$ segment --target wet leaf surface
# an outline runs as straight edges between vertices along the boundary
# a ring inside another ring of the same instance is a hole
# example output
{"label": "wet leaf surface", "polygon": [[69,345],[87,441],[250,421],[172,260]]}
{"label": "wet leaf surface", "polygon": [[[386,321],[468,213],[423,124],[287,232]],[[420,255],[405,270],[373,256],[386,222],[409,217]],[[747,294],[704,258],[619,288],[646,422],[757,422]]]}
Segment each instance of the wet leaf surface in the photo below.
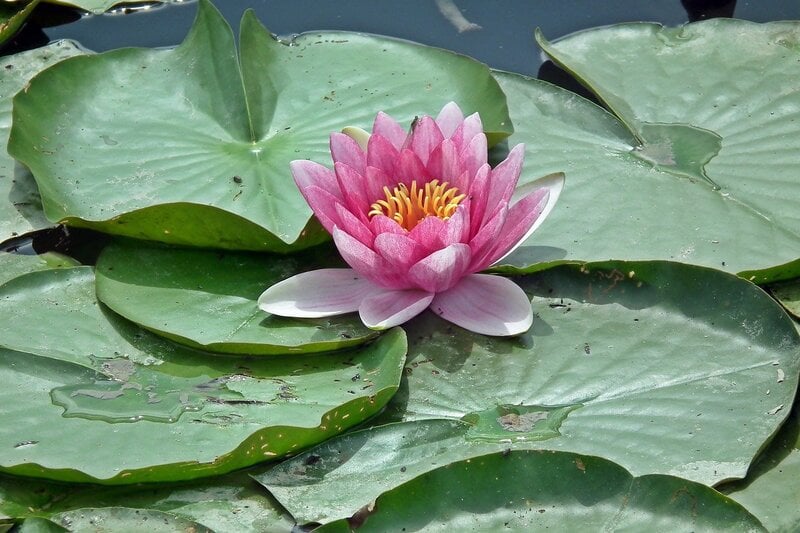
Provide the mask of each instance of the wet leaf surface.
{"label": "wet leaf surface", "polygon": [[525,246],[503,263],[530,271],[564,260],[635,260],[668,259],[726,270],[761,283],[799,275],[800,222],[795,205],[800,193],[796,157],[800,144],[800,92],[795,81],[800,73],[800,24],[795,22],[753,23],[738,20],[716,19],[670,29],[647,23],[631,23],[583,31],[550,44],[539,36],[539,41],[548,53],[602,99],[619,119],[573,94],[538,81],[507,74],[496,75],[507,94],[516,131],[508,143],[526,142],[528,160],[523,180],[558,171],[566,172],[566,185],[557,209]]}
{"label": "wet leaf surface", "polygon": [[0,466],[5,472],[70,481],[97,481],[116,484],[189,479],[223,473],[294,452],[341,432],[378,411],[397,388],[405,352],[405,336],[401,330],[392,330],[367,347],[314,356],[263,359],[219,356],[187,349],[160,339],[105,310],[95,299],[92,268],[79,267],[30,273],[0,287],[0,319],[8,329],[0,341],[0,380],[14,385],[0,391]]}
{"label": "wet leaf surface", "polygon": [[325,525],[317,531],[386,531],[390,530],[429,531],[574,530],[598,531],[607,530],[764,531],[759,522],[742,507],[706,486],[671,476],[655,475],[635,477],[619,466],[605,459],[562,452],[538,451],[512,451],[507,453],[496,453],[454,463],[434,470],[385,493],[351,519]]}
{"label": "wet leaf surface", "polygon": [[447,100],[457,100],[466,113],[480,111],[487,131],[496,143],[512,131],[503,95],[485,65],[443,50],[365,34],[316,32],[296,37],[291,43],[276,41],[249,11],[242,18],[239,55],[230,28],[210,2],[200,1],[196,22],[183,44],[172,50],[124,49],[74,59],[36,77],[14,103],[14,124],[8,151],[31,169],[43,193],[44,209],[49,219],[133,237],[214,248],[285,251],[306,247],[328,238],[316,222],[309,223],[310,211],[293,182],[288,164],[291,160],[309,158],[330,166],[328,135],[348,125],[369,128],[376,113],[383,110],[408,125],[416,115],[437,113]]}
{"label": "wet leaf surface", "polygon": [[258,308],[257,299],[266,288],[297,273],[325,266],[345,267],[332,247],[326,246],[301,255],[284,256],[178,249],[166,249],[134,243],[119,243],[104,249],[97,263],[97,293],[99,300],[116,312],[143,327],[181,343],[217,352],[251,354],[307,353],[338,349],[359,344],[375,337],[377,333],[363,326],[357,314],[319,319],[293,319],[269,315]]}

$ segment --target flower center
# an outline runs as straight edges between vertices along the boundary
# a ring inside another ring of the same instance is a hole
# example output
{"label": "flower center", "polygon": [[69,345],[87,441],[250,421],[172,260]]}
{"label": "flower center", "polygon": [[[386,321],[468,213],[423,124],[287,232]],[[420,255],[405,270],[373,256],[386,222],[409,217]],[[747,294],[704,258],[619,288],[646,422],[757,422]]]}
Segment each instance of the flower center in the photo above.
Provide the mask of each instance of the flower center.
{"label": "flower center", "polygon": [[418,187],[416,180],[412,180],[410,189],[404,184],[399,184],[391,191],[387,185],[383,187],[385,198],[377,201],[370,206],[369,217],[384,214],[393,219],[402,227],[410,231],[423,219],[428,216],[434,216],[446,220],[452,216],[459,204],[466,197],[455,187],[451,187],[447,181],[440,184],[435,178],[422,187]]}

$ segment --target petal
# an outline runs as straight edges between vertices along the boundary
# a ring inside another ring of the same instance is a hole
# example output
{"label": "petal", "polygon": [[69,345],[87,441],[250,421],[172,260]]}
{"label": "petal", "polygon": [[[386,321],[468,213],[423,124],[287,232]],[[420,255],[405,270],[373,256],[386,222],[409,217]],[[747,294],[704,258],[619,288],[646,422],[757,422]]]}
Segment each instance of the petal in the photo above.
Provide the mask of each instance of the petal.
{"label": "petal", "polygon": [[442,133],[435,121],[429,116],[423,116],[415,125],[411,134],[409,147],[419,158],[423,164],[427,164],[429,156],[432,150],[444,140]]}
{"label": "petal", "polygon": [[483,165],[487,164],[488,152],[486,136],[482,133],[473,138],[461,151],[459,158],[464,169],[468,174],[469,180],[463,190],[467,190],[472,179]]}
{"label": "petal", "polygon": [[366,155],[357,142],[347,135],[342,133],[335,132],[330,135],[330,145],[331,155],[334,163],[340,162],[348,165],[353,168],[362,175],[365,171],[366,161]]}
{"label": "petal", "polygon": [[395,275],[386,260],[369,247],[339,228],[335,226],[332,233],[334,242],[342,257],[357,273],[378,285],[392,289],[409,288],[409,282],[405,279]]}
{"label": "petal", "polygon": [[489,195],[487,201],[487,211],[493,211],[494,206],[502,200],[509,201],[513,193],[520,174],[524,157],[524,145],[518,144],[511,150],[506,159],[499,164],[493,169],[491,174]]}
{"label": "petal", "polygon": [[368,142],[370,138],[370,134],[361,128],[353,126],[349,126],[342,129],[342,133],[346,135],[355,141],[363,152],[367,150]]}
{"label": "petal", "polygon": [[412,229],[407,235],[431,251],[440,249],[446,246],[443,239],[445,231],[445,221],[435,216],[427,216]]}
{"label": "petal", "polygon": [[375,215],[370,218],[370,227],[374,235],[378,235],[383,233],[404,234],[408,232],[400,226],[396,221],[384,215]]}
{"label": "petal", "polygon": [[469,231],[470,227],[469,217],[470,211],[469,200],[467,197],[458,207],[452,217],[445,221],[444,230],[444,234],[442,238],[443,242],[446,246],[455,243],[468,243],[470,239]]}
{"label": "petal", "polygon": [[320,188],[316,186],[310,186],[301,190],[302,193],[315,215],[325,229],[331,234],[335,226],[340,224],[337,209],[337,205],[341,205],[340,200],[326,190]]}
{"label": "petal", "polygon": [[382,170],[368,165],[366,169],[366,184],[365,182],[366,194],[373,203],[380,199],[384,199],[385,195],[382,187],[388,187],[391,189],[397,185],[397,180],[392,178]]}
{"label": "petal", "polygon": [[464,121],[464,116],[462,111],[456,103],[451,101],[442,108],[435,120],[445,138],[450,138],[456,130]]}
{"label": "petal", "polygon": [[486,265],[492,263],[486,261],[495,248],[495,243],[499,237],[501,232],[504,228],[508,212],[505,202],[501,202],[494,214],[479,230],[469,242],[472,254],[472,263],[469,269],[474,272],[482,270]]}
{"label": "petal", "polygon": [[460,177],[464,170],[454,143],[448,139],[446,139],[434,148],[430,154],[426,167],[429,174],[433,177],[456,187],[460,184]]}
{"label": "petal", "polygon": [[486,335],[503,336],[518,335],[528,330],[532,323],[532,311],[529,298],[522,289],[511,280],[499,276],[482,274],[473,274],[463,278],[456,286],[449,290],[436,295],[431,305],[431,309],[442,318],[471,331]]}
{"label": "petal", "polygon": [[366,177],[354,168],[342,162],[336,162],[334,166],[336,178],[343,193],[344,199],[343,203],[347,206],[350,211],[357,216],[365,217],[369,210],[371,203],[368,197]]}
{"label": "petal", "polygon": [[370,137],[367,149],[367,167],[375,167],[383,171],[388,176],[394,175],[395,163],[399,156],[399,151],[395,148],[391,142],[381,135],[374,135]]}
{"label": "petal", "polygon": [[391,117],[382,111],[377,113],[376,117],[374,121],[372,131],[373,135],[379,135],[383,137],[387,140],[399,151],[407,139],[407,134],[403,127]]}
{"label": "petal", "polygon": [[365,298],[358,309],[361,320],[368,327],[372,329],[386,329],[406,322],[426,309],[433,299],[434,295],[425,291],[411,290],[388,291]]}
{"label": "petal", "polygon": [[493,264],[507,256],[528,239],[535,230],[541,225],[552,210],[560,195],[564,185],[564,173],[556,173],[544,177],[519,188],[519,192],[528,194],[524,198],[513,204],[509,212],[509,216],[502,231],[503,237],[497,244],[492,254],[494,258],[489,260],[489,264]]}
{"label": "petal", "polygon": [[426,183],[432,179],[425,166],[416,153],[409,149],[402,149],[395,168],[395,184],[401,182],[410,187],[411,181],[416,180],[418,185]]}
{"label": "petal", "polygon": [[476,173],[470,186],[468,195],[470,199],[470,225],[471,223],[470,235],[474,237],[484,223],[484,217],[489,194],[489,180],[491,176],[491,167],[487,164],[481,166]]}
{"label": "petal", "polygon": [[399,269],[406,270],[426,256],[430,254],[430,250],[426,248],[407,235],[403,234],[387,233],[383,233],[375,237],[373,247],[382,257]]}
{"label": "petal", "polygon": [[274,315],[303,318],[313,318],[337,315],[356,311],[365,297],[378,293],[381,289],[350,269],[322,269],[295,275],[272,286],[262,293],[258,301],[259,308]]}
{"label": "petal", "polygon": [[301,192],[305,189],[311,186],[315,186],[326,191],[335,196],[338,200],[342,200],[343,196],[334,172],[330,169],[324,166],[309,160],[295,160],[290,162],[290,169],[297,185]]}
{"label": "petal", "polygon": [[462,243],[456,243],[435,252],[420,260],[409,269],[408,273],[409,279],[415,283],[422,289],[429,292],[440,292],[451,288],[462,278],[469,265],[471,256],[470,247]]}
{"label": "petal", "polygon": [[462,124],[455,131],[451,138],[460,150],[465,146],[469,144],[476,135],[484,133],[483,132],[482,122],[478,113],[476,112],[466,118]]}
{"label": "petal", "polygon": [[365,217],[363,220],[352,213],[340,203],[335,206],[338,218],[338,222],[336,226],[350,235],[356,238],[366,246],[370,247],[373,245],[374,235],[369,227],[365,224],[366,220]]}

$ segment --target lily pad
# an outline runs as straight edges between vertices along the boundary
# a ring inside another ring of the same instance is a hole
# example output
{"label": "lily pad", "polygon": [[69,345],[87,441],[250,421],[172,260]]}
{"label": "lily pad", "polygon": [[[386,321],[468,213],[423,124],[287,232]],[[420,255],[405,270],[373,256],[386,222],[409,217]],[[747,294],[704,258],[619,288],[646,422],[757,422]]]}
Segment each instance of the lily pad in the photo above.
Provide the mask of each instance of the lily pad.
{"label": "lily pad", "polygon": [[[637,475],[655,473],[675,475],[711,485],[726,480],[744,477],[751,461],[787,417],[795,394],[800,368],[800,339],[790,318],[764,291],[740,278],[714,270],[668,262],[612,262],[600,264],[556,267],[518,280],[531,297],[536,315],[531,332],[516,339],[489,338],[465,332],[426,314],[409,324],[409,353],[404,383],[380,421],[406,421],[444,418],[462,420],[474,426],[465,439],[568,451],[607,457]],[[780,370],[784,377],[779,383],[776,378]]]}
{"label": "lily pad", "polygon": [[[194,521],[199,527],[208,528],[218,533],[248,531],[289,531],[294,523],[265,490],[243,471],[223,476],[179,484],[140,485],[116,487],[89,485],[72,485],[68,487],[59,483],[0,475],[0,512],[16,522],[25,520],[24,524],[29,524],[32,517],[50,518],[53,524],[64,524],[65,520],[78,515],[97,517],[106,520],[109,514],[119,514],[119,508],[127,508],[126,512],[135,519],[134,511],[161,511],[168,520],[175,518]],[[115,529],[131,530],[130,526]]]}
{"label": "lily pad", "polygon": [[337,434],[377,412],[397,389],[405,353],[405,334],[395,329],[366,347],[317,356],[277,357],[269,359],[216,356],[181,347],[147,333],[103,308],[94,297],[94,274],[88,266],[31,273],[0,286],[0,319],[6,329],[0,344],[0,381],[15,384],[0,391],[0,469],[9,473],[70,481],[90,481],[112,484],[183,480],[223,473],[294,452]]}
{"label": "lily pad", "polygon": [[12,99],[17,92],[24,88],[33,76],[48,67],[67,58],[84,53],[75,45],[67,41],[60,41],[44,47],[0,59],[0,68],[2,72],[0,79],[0,242],[21,234],[50,226],[42,211],[41,202],[35,181],[29,172],[8,155],[5,148],[11,127]]}
{"label": "lily pad", "polygon": [[134,10],[144,5],[150,7],[180,2],[185,0],[151,0],[153,1],[141,0],[45,0],[50,3],[74,7],[78,8],[90,13],[98,15],[105,13],[115,8],[121,8],[123,9],[127,7]]}
{"label": "lily pad", "polygon": [[307,253],[290,257],[149,247],[138,244],[117,244],[106,247],[98,260],[96,285],[99,300],[124,317],[152,331],[181,343],[217,352],[251,354],[310,353],[337,349],[360,344],[378,334],[364,327],[357,315],[353,314],[323,319],[293,319],[269,315],[258,308],[257,299],[267,287],[301,271],[332,263],[330,257],[337,257],[336,252],[327,247]]}
{"label": "lily pad", "polygon": [[746,479],[720,487],[719,490],[744,506],[760,520],[769,531],[789,533],[800,530],[800,424],[797,407],[773,442],[769,446],[750,471]]}
{"label": "lily pad", "polygon": [[741,506],[706,486],[670,476],[656,475],[635,477],[621,467],[605,459],[562,452],[532,451],[512,451],[507,453],[497,453],[450,464],[418,477],[384,494],[352,518],[325,525],[317,530],[321,532],[358,530],[363,531],[480,531],[583,530],[587,531],[616,530],[643,531],[647,530],[712,531],[765,531],[759,522]]}
{"label": "lily pad", "polygon": [[631,260],[668,259],[726,270],[761,283],[800,275],[800,224],[795,203],[800,194],[796,155],[800,149],[800,93],[796,81],[800,73],[800,22],[759,24],[736,20],[715,19],[672,29],[640,22],[584,31],[550,44],[538,36],[543,49],[602,99],[617,118],[576,95],[541,82],[507,74],[497,76],[507,94],[516,132],[509,142],[527,142],[528,156],[523,181],[551,172],[565,171],[568,180],[556,210],[526,246],[503,262],[516,268],[532,270],[565,260]]}
{"label": "lily pad", "polygon": [[78,265],[77,261],[69,257],[52,252],[39,255],[28,255],[9,253],[0,253],[0,285],[14,278],[33,271],[55,268],[73,267]]}
{"label": "lily pad", "polygon": [[0,44],[1,44],[12,38],[22,26],[41,0],[32,0],[28,2],[5,2],[0,5]]}
{"label": "lily pad", "polygon": [[310,246],[327,238],[294,184],[288,167],[290,160],[307,158],[330,165],[328,134],[350,125],[368,128],[380,109],[409,124],[416,115],[436,113],[447,100],[457,100],[465,112],[479,111],[494,143],[512,132],[503,93],[485,65],[454,53],[388,38],[341,32],[319,32],[302,35],[288,43],[274,39],[249,10],[242,19],[238,58],[231,29],[211,3],[201,0],[195,24],[183,44],[173,50],[123,49],[71,60],[34,78],[28,90],[16,97],[9,152],[32,169],[41,190],[48,219],[122,235],[179,244],[232,249],[288,251]]}

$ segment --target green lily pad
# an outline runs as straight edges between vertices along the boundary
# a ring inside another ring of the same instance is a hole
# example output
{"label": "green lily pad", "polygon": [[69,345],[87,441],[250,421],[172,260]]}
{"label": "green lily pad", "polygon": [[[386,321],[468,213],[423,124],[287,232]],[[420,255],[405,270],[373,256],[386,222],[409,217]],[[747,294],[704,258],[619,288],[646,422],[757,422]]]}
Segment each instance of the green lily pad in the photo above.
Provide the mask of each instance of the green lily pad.
{"label": "green lily pad", "polygon": [[316,531],[350,531],[352,526],[360,531],[503,531],[561,530],[588,531],[613,530],[646,531],[676,530],[683,531],[765,531],[758,520],[739,505],[706,486],[670,476],[656,475],[635,477],[621,467],[605,459],[562,452],[534,451],[513,451],[506,453],[497,453],[451,464],[420,476],[384,494],[349,520],[343,520],[325,525]]}
{"label": "green lily pad", "polygon": [[285,257],[263,255],[149,247],[138,244],[116,244],[105,248],[97,262],[97,298],[116,312],[147,329],[181,343],[217,352],[251,354],[307,353],[332,350],[359,344],[376,336],[376,332],[364,327],[357,315],[353,314],[323,319],[293,319],[269,315],[258,308],[257,299],[267,287],[301,271],[333,263],[328,257],[338,257],[329,247],[309,253]]}
{"label": "green lily pad", "polygon": [[397,328],[366,347],[317,356],[279,357],[268,359],[215,356],[169,343],[117,317],[99,305],[94,296],[94,274],[88,266],[31,273],[0,286],[0,319],[6,329],[0,344],[0,381],[15,384],[0,391],[0,469],[9,473],[70,481],[88,481],[116,484],[189,479],[223,473],[295,452],[338,433],[376,413],[397,390],[405,352],[405,334]]}
{"label": "green lily pad", "polygon": [[[294,523],[268,494],[244,471],[223,476],[179,484],[138,485],[115,487],[91,485],[65,485],[52,482],[0,475],[0,513],[28,524],[32,517],[49,518],[53,523],[64,524],[64,519],[77,515],[105,517],[125,506],[130,514],[133,510],[162,512],[169,518],[174,517],[195,522],[200,526],[217,532],[264,531],[289,531]],[[120,530],[131,530],[129,526]]]}
{"label": "green lily pad", "polygon": [[330,166],[329,133],[350,125],[368,128],[380,109],[409,124],[416,115],[437,113],[448,100],[457,100],[465,112],[480,111],[486,128],[495,143],[512,131],[503,93],[485,65],[456,54],[403,41],[354,33],[320,32],[301,35],[289,43],[275,40],[248,10],[242,20],[238,59],[230,27],[208,1],[201,0],[195,24],[183,44],[173,50],[123,49],[71,60],[34,78],[28,90],[16,97],[9,152],[32,169],[40,188],[48,219],[122,235],[179,244],[232,249],[286,251],[310,246],[327,238],[294,184],[287,164],[294,159],[312,159]]}
{"label": "green lily pad", "polygon": [[29,2],[5,2],[0,5],[0,44],[1,44],[12,38],[22,26],[38,4],[40,0],[32,0]]}
{"label": "green lily pad", "polygon": [[8,155],[5,149],[11,127],[12,101],[14,95],[24,87],[34,75],[62,60],[83,53],[73,44],[66,41],[60,41],[44,47],[0,59],[0,69],[3,73],[0,77],[0,242],[30,231],[47,227],[51,225],[44,216],[36,184],[29,172]]}
{"label": "green lily pad", "polygon": [[592,261],[668,259],[726,270],[760,283],[799,276],[800,222],[794,200],[800,196],[796,154],[800,151],[800,122],[795,121],[800,102],[796,81],[800,73],[800,24],[793,22],[761,24],[725,19],[716,19],[673,28],[641,23],[624,24],[581,32],[551,44],[538,36],[543,49],[603,100],[618,119],[578,96],[545,83],[507,74],[497,74],[507,96],[516,131],[508,143],[526,142],[528,153],[523,181],[556,171],[566,172],[566,186],[554,212],[527,244],[502,264],[529,271],[571,259]]}
{"label": "green lily pad", "polygon": [[793,279],[793,280],[777,283],[770,286],[769,289],[773,295],[784,307],[788,312],[797,318],[800,318],[800,279]]}
{"label": "green lily pad", "polygon": [[74,259],[60,254],[52,252],[38,255],[28,255],[9,253],[0,253],[0,285],[14,278],[33,271],[55,268],[61,268],[77,266],[79,264]]}
{"label": "green lily pad", "polygon": [[760,520],[769,531],[789,533],[800,530],[800,422],[796,408],[780,432],[749,472],[747,479],[722,486],[719,490],[744,506]]}
{"label": "green lily pad", "polygon": [[[23,533],[35,531],[39,532],[41,527],[49,527],[44,531],[60,531],[62,526],[64,531],[79,531],[101,533],[111,531],[147,531],[155,533],[172,533],[176,531],[187,531],[201,533],[213,533],[213,531],[193,521],[160,511],[135,509],[123,507],[111,508],[88,508],[75,511],[60,513],[49,520],[52,526],[37,523],[35,530],[29,527],[30,522],[26,520],[20,529]],[[53,526],[58,529],[51,529]]]}
{"label": "green lily pad", "polygon": [[532,297],[535,316],[532,331],[516,339],[490,338],[464,332],[427,313],[409,324],[409,353],[404,383],[380,421],[406,421],[444,418],[462,420],[474,426],[465,439],[568,451],[607,457],[637,475],[656,473],[674,475],[709,484],[744,477],[750,463],[788,415],[797,386],[800,367],[800,339],[790,318],[761,289],[738,277],[710,269],[667,262],[613,262],[600,264],[561,266],[519,279],[522,286]]}

